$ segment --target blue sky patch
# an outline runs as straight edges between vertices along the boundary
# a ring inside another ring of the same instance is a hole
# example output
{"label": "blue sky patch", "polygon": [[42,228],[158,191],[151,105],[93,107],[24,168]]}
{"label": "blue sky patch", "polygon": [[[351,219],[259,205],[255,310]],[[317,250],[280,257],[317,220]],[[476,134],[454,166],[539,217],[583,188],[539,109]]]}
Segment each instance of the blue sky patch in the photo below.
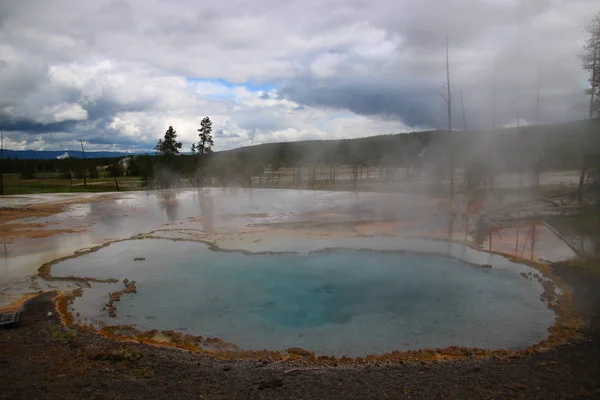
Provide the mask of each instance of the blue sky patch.
{"label": "blue sky patch", "polygon": [[355,114],[351,113],[347,113],[341,112],[343,113],[335,113],[328,116],[328,117],[321,120],[316,123],[316,127],[321,130],[326,130],[326,124],[330,121],[343,118],[346,119],[354,119],[359,118],[359,116]]}
{"label": "blue sky patch", "polygon": [[264,82],[260,83],[256,82],[234,82],[221,78],[203,78],[187,77],[186,80],[190,83],[211,83],[223,86],[227,88],[244,87],[250,91],[256,92],[263,91],[272,91],[277,86],[273,83],[269,82]]}

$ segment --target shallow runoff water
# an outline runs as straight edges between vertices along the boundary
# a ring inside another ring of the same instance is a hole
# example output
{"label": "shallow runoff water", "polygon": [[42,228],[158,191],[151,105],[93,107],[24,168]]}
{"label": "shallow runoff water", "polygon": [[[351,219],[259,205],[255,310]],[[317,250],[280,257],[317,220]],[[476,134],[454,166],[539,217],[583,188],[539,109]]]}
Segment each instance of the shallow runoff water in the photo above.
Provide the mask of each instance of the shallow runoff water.
{"label": "shallow runoff water", "polygon": [[[171,329],[207,337],[217,337],[249,350],[275,350],[298,347],[313,351],[320,355],[357,356],[423,348],[440,348],[452,346],[517,349],[526,347],[546,338],[555,316],[540,299],[542,289],[538,282],[525,279],[518,274],[529,269],[504,259],[454,244],[447,248],[446,254],[460,253],[471,262],[486,259],[494,268],[480,268],[447,256],[404,252],[359,251],[351,249],[312,253],[319,244],[304,245],[305,250],[297,254],[249,254],[211,250],[204,243],[151,239],[117,242],[98,251],[61,262],[52,267],[53,276],[85,276],[103,279],[114,278],[136,280],[137,294],[125,294],[117,304],[117,318],[110,318],[102,308],[110,292],[121,290],[122,284],[94,284],[72,305],[82,318],[114,325],[129,324],[140,330]],[[398,247],[397,239],[380,238],[372,240],[373,248]],[[406,246],[431,249],[449,245],[421,240]],[[359,244],[369,244],[364,241],[338,244],[345,247]],[[145,261],[134,261],[134,257],[145,257]]]}

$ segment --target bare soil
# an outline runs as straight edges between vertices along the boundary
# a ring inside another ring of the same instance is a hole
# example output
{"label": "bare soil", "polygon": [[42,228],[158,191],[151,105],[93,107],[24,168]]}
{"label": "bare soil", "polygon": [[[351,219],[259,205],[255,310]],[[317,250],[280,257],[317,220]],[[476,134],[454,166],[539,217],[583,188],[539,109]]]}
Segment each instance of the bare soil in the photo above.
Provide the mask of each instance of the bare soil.
{"label": "bare soil", "polygon": [[20,206],[0,206],[0,225],[2,228],[0,231],[0,240],[9,241],[15,239],[28,239],[41,238],[77,232],[77,230],[69,229],[56,229],[47,223],[40,223],[34,222],[37,218],[48,217],[56,215],[66,210],[67,206],[101,201],[110,197],[110,195],[101,195],[90,198],[75,198],[36,204],[28,204]]}
{"label": "bare soil", "polygon": [[261,361],[227,361],[175,349],[145,345],[132,342],[117,342],[92,333],[78,331],[62,325],[54,309],[53,293],[46,293],[25,302],[21,326],[12,330],[0,330],[0,399],[188,399],[222,399],[231,398],[264,399],[296,398],[300,399],[327,398],[356,399],[370,398],[417,399],[531,399],[600,398],[600,290],[600,276],[581,268],[553,264],[554,272],[574,288],[574,306],[587,322],[582,330],[584,338],[543,353],[507,359],[494,358],[480,359],[471,358],[442,362],[425,362],[368,366],[310,367],[296,364]]}

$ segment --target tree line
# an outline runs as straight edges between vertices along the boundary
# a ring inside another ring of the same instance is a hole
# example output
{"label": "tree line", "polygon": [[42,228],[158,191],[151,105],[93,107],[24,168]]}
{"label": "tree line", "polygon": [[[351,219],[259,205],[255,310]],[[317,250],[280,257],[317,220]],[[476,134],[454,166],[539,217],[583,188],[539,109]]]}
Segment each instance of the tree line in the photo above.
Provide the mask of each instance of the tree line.
{"label": "tree line", "polygon": [[[214,140],[208,124],[200,128],[199,141],[192,146],[197,150],[191,154],[181,154],[182,144],[178,141],[176,130],[171,125],[156,145],[156,155],[136,155],[129,158],[127,163],[123,163],[123,158],[74,158],[41,160],[9,158],[3,160],[5,174],[20,174],[23,179],[39,178],[45,173],[58,173],[63,178],[97,178],[102,171],[109,175],[143,177],[150,186],[162,169],[183,178],[213,178],[221,180],[245,178],[271,170],[317,166],[342,166],[411,168],[429,166],[448,173],[451,153],[454,168],[480,175],[485,171],[506,172],[518,172],[526,170],[535,162],[543,170],[579,169],[582,146],[589,155],[598,154],[600,133],[599,119],[561,124],[499,129],[495,132],[487,131],[426,131],[336,140],[319,140],[262,144],[225,151],[213,152]],[[590,138],[589,132],[597,132]]]}

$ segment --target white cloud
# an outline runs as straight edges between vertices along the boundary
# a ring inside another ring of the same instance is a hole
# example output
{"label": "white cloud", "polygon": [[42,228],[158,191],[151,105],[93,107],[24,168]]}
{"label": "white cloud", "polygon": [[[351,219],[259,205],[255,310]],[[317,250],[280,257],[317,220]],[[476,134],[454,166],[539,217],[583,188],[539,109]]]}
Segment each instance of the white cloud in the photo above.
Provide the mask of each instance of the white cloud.
{"label": "white cloud", "polygon": [[35,119],[36,122],[43,123],[53,123],[67,121],[79,121],[86,120],[88,116],[87,111],[79,104],[62,103],[57,105],[42,108],[41,112]]}
{"label": "white cloud", "polygon": [[141,133],[141,129],[133,122],[131,121],[132,117],[123,114],[119,114],[121,115],[115,117],[108,127],[117,131],[122,135],[130,137],[139,137]]}
{"label": "white cloud", "polygon": [[541,65],[543,123],[585,115],[583,91],[586,80],[579,61],[585,23],[599,7],[595,0],[528,0],[524,2],[477,0],[373,0],[307,0],[301,3],[260,0],[251,4],[238,0],[216,3],[205,0],[99,0],[92,2],[69,0],[23,0],[0,3],[0,123],[5,125],[14,146],[64,148],[82,137],[93,148],[148,149],[172,124],[187,145],[196,139],[199,120],[206,115],[213,118],[217,149],[262,142],[388,133],[443,125],[443,107],[434,91],[443,84],[445,36],[450,37],[452,77],[456,95],[463,90],[470,126],[489,126],[493,64],[498,68],[498,125],[513,124],[518,106],[523,123],[532,120],[537,66]]}

